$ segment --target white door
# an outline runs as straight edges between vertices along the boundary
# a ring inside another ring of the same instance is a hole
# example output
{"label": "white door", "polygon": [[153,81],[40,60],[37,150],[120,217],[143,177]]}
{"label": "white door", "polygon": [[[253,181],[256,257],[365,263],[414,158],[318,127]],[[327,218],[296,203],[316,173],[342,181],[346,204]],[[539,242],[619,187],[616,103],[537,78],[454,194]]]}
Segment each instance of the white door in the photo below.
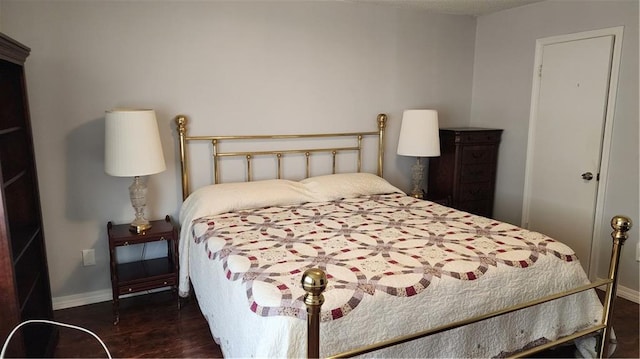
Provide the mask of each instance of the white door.
{"label": "white door", "polygon": [[538,49],[542,51],[541,65],[538,69],[539,83],[536,114],[531,120],[529,137],[523,218],[523,226],[561,241],[574,249],[583,267],[588,273],[590,261],[603,138],[611,71],[614,36],[610,35],[547,44]]}

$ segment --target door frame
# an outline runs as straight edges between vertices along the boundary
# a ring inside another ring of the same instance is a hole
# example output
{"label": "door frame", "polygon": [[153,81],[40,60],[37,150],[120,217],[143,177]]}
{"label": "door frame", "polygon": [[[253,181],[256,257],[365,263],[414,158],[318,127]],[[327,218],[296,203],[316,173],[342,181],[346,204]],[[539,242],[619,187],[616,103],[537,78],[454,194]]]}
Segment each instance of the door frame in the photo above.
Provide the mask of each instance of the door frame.
{"label": "door frame", "polygon": [[595,211],[593,221],[593,231],[591,237],[591,253],[589,263],[589,276],[593,281],[598,272],[597,267],[598,256],[593,253],[598,253],[601,247],[601,241],[597,240],[603,222],[604,212],[604,201],[606,197],[606,193],[608,178],[608,171],[614,115],[621,55],[624,26],[613,27],[570,34],[541,38],[536,40],[535,57],[532,86],[531,104],[529,121],[527,151],[525,171],[525,177],[521,226],[525,227],[528,222],[532,187],[531,178],[533,174],[533,159],[536,123],[538,116],[539,97],[541,77],[540,76],[544,46],[559,43],[605,36],[613,36],[613,47],[605,118],[601,146],[599,176],[596,199]]}

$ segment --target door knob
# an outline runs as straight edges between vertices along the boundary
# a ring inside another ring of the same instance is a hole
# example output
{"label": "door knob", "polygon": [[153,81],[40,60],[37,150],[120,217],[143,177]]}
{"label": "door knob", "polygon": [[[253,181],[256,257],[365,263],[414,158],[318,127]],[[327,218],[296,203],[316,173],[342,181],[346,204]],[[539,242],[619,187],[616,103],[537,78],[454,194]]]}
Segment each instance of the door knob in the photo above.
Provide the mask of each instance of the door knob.
{"label": "door knob", "polygon": [[582,179],[589,181],[593,179],[593,174],[590,172],[586,172],[581,175]]}

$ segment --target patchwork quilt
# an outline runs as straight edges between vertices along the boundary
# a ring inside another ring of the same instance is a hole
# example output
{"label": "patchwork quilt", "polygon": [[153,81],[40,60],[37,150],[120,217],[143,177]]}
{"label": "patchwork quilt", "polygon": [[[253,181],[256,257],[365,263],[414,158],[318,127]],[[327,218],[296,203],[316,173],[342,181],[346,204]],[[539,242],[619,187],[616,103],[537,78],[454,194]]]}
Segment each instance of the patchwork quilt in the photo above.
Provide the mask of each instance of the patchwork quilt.
{"label": "patchwork quilt", "polygon": [[194,221],[192,230],[195,243],[204,243],[203,249],[211,260],[220,261],[228,280],[241,282],[246,290],[246,301],[250,310],[261,316],[285,315],[307,319],[299,277],[307,268],[318,267],[328,272],[329,286],[326,291],[340,291],[339,300],[324,305],[322,320],[326,321],[340,318],[356,309],[364,297],[380,292],[396,297],[411,297],[428,290],[433,281],[445,277],[459,281],[473,281],[498,270],[498,263],[506,270],[526,273],[526,268],[536,264],[540,257],[547,257],[560,263],[577,261],[572,249],[548,237],[504,223],[479,217],[400,194],[386,194],[344,199],[320,203],[308,203],[292,206],[262,208],[199,218]]}
{"label": "patchwork quilt", "polygon": [[[246,185],[230,186],[215,195],[219,201],[228,196],[233,205],[203,210],[188,200],[182,214],[180,294],[186,295],[191,280],[200,305],[214,336],[226,356],[300,357],[306,354],[306,312],[300,280],[306,268],[319,267],[329,275],[322,309],[321,352],[323,356],[479,315],[585,284],[588,280],[574,253],[569,247],[542,234],[407,196],[391,186],[380,185],[371,190],[358,189],[347,195],[326,190],[315,181],[293,183],[279,182],[250,185],[260,187],[261,196],[247,204],[236,196],[247,191]],[[372,356],[467,357],[501,356],[536,342],[555,339],[591,325],[600,319],[602,308],[594,292],[584,292],[570,297],[377,352]],[[205,207],[219,207],[209,198]]]}

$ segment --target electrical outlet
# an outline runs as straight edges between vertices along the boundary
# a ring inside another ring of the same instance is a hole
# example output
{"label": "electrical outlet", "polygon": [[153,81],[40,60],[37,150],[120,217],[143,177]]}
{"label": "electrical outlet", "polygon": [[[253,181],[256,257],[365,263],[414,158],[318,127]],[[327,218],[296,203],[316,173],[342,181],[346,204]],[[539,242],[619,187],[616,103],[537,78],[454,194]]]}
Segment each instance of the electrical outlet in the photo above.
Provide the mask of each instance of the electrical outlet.
{"label": "electrical outlet", "polygon": [[95,251],[92,249],[88,249],[86,250],[82,250],[83,265],[86,266],[96,265],[95,258]]}

